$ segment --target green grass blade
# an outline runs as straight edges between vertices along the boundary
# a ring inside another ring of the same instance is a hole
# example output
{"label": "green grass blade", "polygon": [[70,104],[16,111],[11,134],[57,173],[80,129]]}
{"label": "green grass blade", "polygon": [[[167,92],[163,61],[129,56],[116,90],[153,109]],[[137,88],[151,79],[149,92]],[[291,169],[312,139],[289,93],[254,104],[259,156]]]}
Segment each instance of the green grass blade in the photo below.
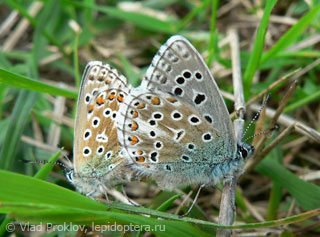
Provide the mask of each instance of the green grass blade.
{"label": "green grass blade", "polygon": [[269,156],[269,157],[265,159],[257,166],[257,170],[265,175],[269,176],[271,178],[275,181],[281,184],[297,201],[304,209],[309,210],[314,209],[320,207],[320,187],[305,181],[296,176],[289,171],[283,166]]}
{"label": "green grass blade", "polygon": [[307,96],[301,99],[296,102],[289,105],[284,109],[284,113],[288,113],[293,111],[305,105],[313,102],[319,99],[320,97],[320,91],[318,91],[311,94],[312,95],[307,95]]}
{"label": "green grass blade", "polygon": [[273,182],[272,186],[269,200],[269,204],[266,216],[266,220],[273,220],[277,218],[277,214],[279,206],[281,202],[282,192],[282,186],[277,182]]}
{"label": "green grass blade", "polygon": [[[176,221],[160,220],[143,216],[124,213],[118,210],[114,210],[112,207],[117,206],[111,204],[111,211],[106,206],[100,203],[90,199],[77,193],[53,184],[37,179],[6,171],[0,170],[0,190],[3,190],[0,194],[0,212],[5,213],[10,213],[14,212],[14,216],[20,221],[27,220],[31,222],[39,222],[44,221],[54,223],[60,223],[71,222],[75,224],[86,224],[90,226],[92,223],[99,224],[122,223],[153,226],[157,224],[160,225],[165,225],[165,232],[155,231],[159,236],[169,236],[169,234],[174,234],[181,235],[185,230],[185,233],[194,233],[198,235],[204,235],[205,233],[199,230],[188,223],[181,221]],[[121,206],[139,210],[142,208],[133,207],[123,204],[117,204]],[[149,231],[147,228],[143,230]]]}
{"label": "green grass blade", "polygon": [[[221,226],[212,222],[204,221],[186,217],[182,218],[176,215],[156,211],[141,207],[136,207],[114,202],[110,204],[111,210],[106,211],[106,206],[70,190],[61,187],[41,180],[18,174],[2,170],[0,170],[0,200],[0,213],[11,213],[20,220],[27,220],[31,222],[41,222],[63,223],[67,221],[71,221],[77,224],[90,224],[93,222],[100,224],[112,223],[116,221],[120,223],[149,224],[165,224],[166,228],[166,232],[177,234],[185,233],[189,233],[205,234],[192,226],[189,223],[204,225],[209,227],[230,228],[258,228],[283,225],[305,220],[320,213],[320,209],[315,210],[286,218],[266,222],[240,225],[234,226]],[[143,213],[158,217],[162,220],[137,215],[122,213],[118,210],[123,210],[133,213]],[[119,209],[116,211],[112,208]]]}
{"label": "green grass blade", "polygon": [[263,55],[261,60],[261,64],[263,64],[277,54],[292,44],[310,24],[310,23],[316,15],[320,9],[320,4],[316,6],[305,15],[293,26],[278,40],[268,52]]}
{"label": "green grass blade", "polygon": [[27,91],[21,91],[17,99],[10,117],[10,121],[4,142],[2,145],[0,155],[0,169],[11,169],[14,163],[16,156],[21,137],[28,120],[26,119],[30,113],[31,110],[37,98],[37,94],[33,92]]}
{"label": "green grass blade", "polygon": [[78,89],[80,86],[81,80],[81,76],[79,72],[79,57],[78,53],[79,39],[79,35],[82,33],[80,32],[76,32],[75,35],[74,45],[73,54],[73,64],[74,68],[75,84]]}
{"label": "green grass blade", "polygon": [[201,5],[193,9],[187,16],[182,19],[176,28],[177,28],[177,31],[181,31],[190,21],[202,11],[203,11],[203,9],[207,7],[211,1],[212,0],[204,0]]}
{"label": "green grass blade", "polygon": [[[58,160],[61,153],[61,151],[59,151],[49,159],[49,161],[50,163],[45,164],[36,174],[34,177],[35,178],[44,180],[45,179],[46,179],[55,164],[53,163],[56,162]],[[9,223],[15,219],[13,218],[6,217],[2,222],[0,226],[0,236],[3,236],[7,231],[6,227],[8,223]]]}
{"label": "green grass blade", "polygon": [[[263,50],[265,41],[265,37],[268,27],[269,20],[271,12],[273,8],[277,1],[275,0],[269,0],[271,1],[267,1],[263,16],[260,23],[256,37],[254,44],[253,50],[252,50],[246,70],[244,74],[244,86],[247,88],[251,88],[252,81],[255,74],[260,64],[261,57]],[[249,90],[246,90],[246,96],[248,96]]]}
{"label": "green grass blade", "polygon": [[210,68],[210,66],[214,58],[214,45],[215,45],[218,43],[214,41],[217,39],[218,31],[216,28],[216,21],[217,13],[219,2],[219,0],[213,0],[212,3],[211,19],[210,26],[210,38],[208,48],[209,54],[207,60],[207,64]]}
{"label": "green grass blade", "polygon": [[175,195],[167,200],[167,201],[161,204],[157,209],[159,211],[164,211],[168,209],[168,208],[174,201],[182,196],[182,194],[177,194]]}
{"label": "green grass blade", "polygon": [[137,26],[137,27],[159,33],[160,32],[172,34],[176,31],[175,28],[176,28],[174,23],[173,22],[161,20],[157,18],[141,13],[135,12],[125,11],[115,7],[109,7],[101,5],[91,5],[89,4],[72,1],[67,0],[63,0],[63,2],[76,6],[85,8],[89,8],[97,11],[105,13],[113,17],[121,20],[126,22],[130,22]]}
{"label": "green grass blade", "polygon": [[41,179],[41,180],[45,180],[51,171],[54,166],[55,166],[55,162],[58,160],[60,155],[61,155],[61,151],[60,150],[50,158],[48,163],[47,163],[35,174],[34,178]]}
{"label": "green grass blade", "polygon": [[48,93],[52,95],[60,96],[64,96],[69,98],[73,98],[73,99],[77,98],[77,93],[69,90],[56,87],[39,81],[34,80],[30,78],[26,77],[13,73],[10,72],[3,69],[0,69],[0,83],[2,83],[19,88],[35,91],[44,93]]}

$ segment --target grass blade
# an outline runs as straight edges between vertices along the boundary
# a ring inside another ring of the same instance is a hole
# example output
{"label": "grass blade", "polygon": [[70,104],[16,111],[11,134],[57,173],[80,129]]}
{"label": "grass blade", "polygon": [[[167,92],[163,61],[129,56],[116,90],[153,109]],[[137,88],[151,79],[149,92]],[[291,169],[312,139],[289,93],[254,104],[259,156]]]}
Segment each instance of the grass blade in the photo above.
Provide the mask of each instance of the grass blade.
{"label": "grass blade", "polygon": [[[255,74],[260,64],[261,57],[263,50],[265,41],[265,37],[268,27],[269,20],[271,12],[273,8],[277,1],[275,0],[270,0],[272,1],[267,1],[263,16],[260,23],[254,44],[253,50],[251,53],[248,64],[246,70],[244,74],[244,83],[246,88],[251,88],[252,81]],[[249,89],[244,92],[249,93]]]}
{"label": "grass blade", "polygon": [[261,60],[261,64],[263,64],[277,54],[292,44],[301,34],[309,25],[320,9],[320,4],[318,4],[311,10],[305,15],[293,26],[278,40],[268,52],[263,55]]}
{"label": "grass blade", "polygon": [[34,80],[30,78],[26,77],[16,74],[10,72],[3,69],[0,69],[0,83],[2,83],[19,88],[35,91],[44,93],[48,93],[52,95],[60,96],[64,96],[70,98],[77,98],[77,93],[69,90],[56,87],[39,81]]}

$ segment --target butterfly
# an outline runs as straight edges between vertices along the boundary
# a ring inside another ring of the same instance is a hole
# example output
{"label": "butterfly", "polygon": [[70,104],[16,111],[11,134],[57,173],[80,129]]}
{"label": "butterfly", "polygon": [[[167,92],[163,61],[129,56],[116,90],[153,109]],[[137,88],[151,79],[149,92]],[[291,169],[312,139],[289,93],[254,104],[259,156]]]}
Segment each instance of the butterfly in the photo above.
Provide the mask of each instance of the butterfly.
{"label": "butterfly", "polygon": [[140,87],[132,89],[119,108],[120,114],[118,125],[118,138],[123,149],[128,162],[133,164],[132,168],[145,175],[150,176],[156,181],[161,188],[170,190],[178,186],[195,185],[215,185],[222,180],[229,178],[237,172],[242,172],[241,168],[246,158],[250,157],[254,151],[254,147],[236,138],[235,131],[225,103],[213,77],[201,56],[188,40],[178,35],[170,38],[160,49],[152,61],[151,65],[148,69]]}
{"label": "butterfly", "polygon": [[120,105],[124,100],[130,89],[126,78],[109,65],[98,61],[93,61],[88,63],[83,74],[78,100],[74,133],[74,158],[73,162],[74,168],[66,175],[70,182],[76,187],[77,191],[90,197],[97,198],[106,193],[107,189],[115,187],[117,185],[126,183],[137,178],[135,171],[131,169],[127,161],[122,155],[117,136],[117,120],[119,116],[118,111]]}

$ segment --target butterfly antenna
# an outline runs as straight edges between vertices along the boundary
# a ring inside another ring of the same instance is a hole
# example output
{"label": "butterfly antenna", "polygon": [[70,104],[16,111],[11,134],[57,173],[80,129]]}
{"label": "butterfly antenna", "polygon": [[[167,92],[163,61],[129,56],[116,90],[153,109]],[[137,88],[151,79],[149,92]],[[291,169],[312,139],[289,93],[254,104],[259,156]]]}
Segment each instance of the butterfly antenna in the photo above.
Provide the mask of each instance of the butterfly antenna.
{"label": "butterfly antenna", "polygon": [[[246,128],[244,132],[241,140],[243,140],[244,136],[245,136],[249,129],[252,125],[257,119],[260,115],[261,111],[263,110],[267,103],[270,97],[270,94],[268,94],[265,100],[262,105],[258,111],[255,115],[253,119],[250,122]],[[247,138],[246,140],[248,140]]]}
{"label": "butterfly antenna", "polygon": [[39,161],[29,160],[21,159],[18,161],[25,163],[41,164],[52,164],[62,166],[65,171],[66,172],[70,171],[70,168],[68,167],[63,163],[59,161],[54,162],[50,161]]}
{"label": "butterfly antenna", "polygon": [[270,133],[273,131],[278,129],[279,127],[280,126],[276,125],[270,129],[268,129],[253,135],[245,139],[243,142],[245,142],[255,137]]}

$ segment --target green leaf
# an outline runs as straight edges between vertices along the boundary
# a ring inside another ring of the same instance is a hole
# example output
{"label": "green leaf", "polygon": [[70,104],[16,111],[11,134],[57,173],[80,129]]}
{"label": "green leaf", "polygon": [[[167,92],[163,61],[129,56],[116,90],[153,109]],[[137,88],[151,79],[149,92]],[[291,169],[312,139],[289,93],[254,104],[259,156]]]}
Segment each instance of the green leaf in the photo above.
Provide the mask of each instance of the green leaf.
{"label": "green leaf", "polygon": [[[92,223],[97,224],[109,224],[114,223],[123,224],[146,225],[143,229],[149,231],[146,227],[153,228],[153,232],[160,236],[170,236],[170,234],[181,235],[184,233],[192,233],[202,236],[206,234],[188,223],[177,220],[175,221],[161,220],[138,215],[128,214],[113,208],[116,207],[131,210],[147,210],[144,208],[138,208],[123,204],[115,203],[110,204],[111,209],[109,211],[106,206],[100,203],[74,192],[56,185],[37,179],[6,171],[0,170],[0,203],[0,212],[5,213],[12,213],[8,216],[13,216],[17,218],[21,221],[29,221],[33,223],[45,222],[49,223],[62,224],[68,222],[75,224],[92,225]],[[156,225],[164,225],[165,231],[154,228]]]}
{"label": "green leaf", "polygon": [[[261,56],[263,51],[265,39],[266,32],[267,32],[270,15],[273,8],[277,1],[275,0],[269,0],[271,1],[267,1],[263,16],[261,20],[255,40],[253,49],[250,56],[248,64],[246,70],[244,74],[244,83],[246,88],[251,88],[252,81],[255,74],[260,64]],[[247,94],[249,93],[249,90],[246,90]]]}
{"label": "green leaf", "polygon": [[88,8],[101,12],[105,13],[115,18],[117,18],[121,20],[126,22],[130,22],[137,26],[150,31],[167,33],[171,34],[175,32],[175,24],[172,22],[161,20],[157,18],[141,13],[137,12],[125,11],[115,7],[109,7],[101,5],[94,5],[88,4],[72,1],[67,0],[63,0],[63,2],[77,6],[81,7]]}
{"label": "green leaf", "polygon": [[289,105],[284,109],[284,112],[287,113],[294,111],[299,108],[307,104],[311,103],[315,101],[318,101],[320,97],[320,90],[318,91],[313,93],[301,99],[296,102]]}
{"label": "green leaf", "polygon": [[261,173],[268,176],[274,180],[282,185],[282,187],[286,188],[288,191],[297,201],[304,209],[309,210],[314,209],[320,207],[320,187],[305,181],[296,176],[289,171],[282,165],[278,162],[271,158],[269,154],[268,158],[265,159],[257,166],[257,170]]}
{"label": "green leaf", "polygon": [[2,145],[0,155],[0,168],[5,169],[11,169],[14,163],[18,149],[18,144],[19,146],[21,136],[26,125],[28,120],[26,119],[28,116],[37,98],[37,94],[33,92],[25,91],[20,91],[19,95],[17,99],[10,117],[9,127],[8,127],[4,142]]}
{"label": "green leaf", "polygon": [[159,211],[164,211],[168,209],[168,208],[174,201],[182,196],[182,194],[178,194],[174,195],[174,196],[170,198],[159,206],[157,209]]}
{"label": "green leaf", "polygon": [[316,6],[305,15],[293,26],[278,40],[268,52],[264,54],[261,60],[261,64],[263,64],[277,54],[292,44],[301,34],[308,26],[320,9],[320,4]]}
{"label": "green leaf", "polygon": [[77,98],[77,92],[72,91],[53,86],[39,81],[34,80],[30,78],[26,77],[13,73],[10,72],[3,69],[0,69],[0,83],[2,83],[19,88],[27,89],[30,90],[44,93],[48,93],[52,95],[60,96],[64,96],[69,98],[73,98],[73,99]]}
{"label": "green leaf", "polygon": [[[156,225],[165,225],[165,232],[157,230],[151,232],[161,236],[183,235],[190,233],[203,236],[205,233],[189,224],[196,224],[205,225],[209,227],[230,228],[257,228],[282,225],[304,220],[320,213],[320,209],[315,210],[298,215],[273,221],[258,223],[230,226],[221,226],[215,223],[186,217],[182,218],[176,215],[161,212],[141,207],[136,207],[120,203],[113,202],[109,205],[111,209],[107,210],[106,206],[93,200],[64,188],[41,180],[18,174],[2,170],[0,170],[0,213],[9,213],[9,217],[15,217],[22,221],[29,221],[33,223],[47,222],[48,223],[62,224],[66,222],[71,222],[75,224],[91,225],[92,223],[99,224],[122,223],[153,226]],[[120,210],[133,213],[146,214],[160,218],[149,217],[124,213]]]}
{"label": "green leaf", "polygon": [[34,177],[35,178],[43,180],[45,180],[51,171],[55,164],[59,158],[60,154],[61,156],[61,152],[60,150],[49,159],[48,163],[47,163],[38,171]]}

